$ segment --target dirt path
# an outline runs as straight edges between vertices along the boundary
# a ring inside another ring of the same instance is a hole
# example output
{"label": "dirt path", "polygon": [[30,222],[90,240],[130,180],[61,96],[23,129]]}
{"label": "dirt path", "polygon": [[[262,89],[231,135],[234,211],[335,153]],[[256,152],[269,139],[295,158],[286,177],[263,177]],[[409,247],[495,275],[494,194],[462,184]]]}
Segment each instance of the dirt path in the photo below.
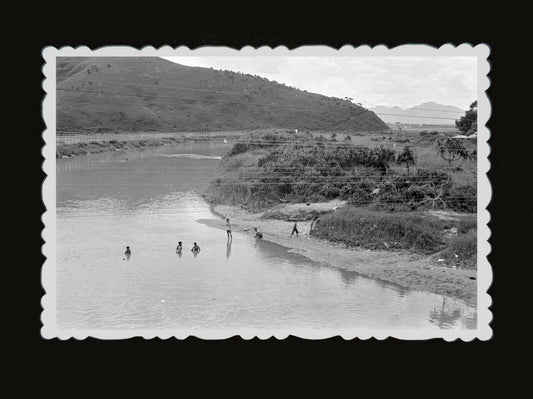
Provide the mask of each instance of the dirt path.
{"label": "dirt path", "polygon": [[[261,213],[250,213],[238,207],[222,205],[216,205],[213,210],[219,215],[230,218],[234,230],[252,235],[254,226],[264,235],[263,239],[282,245],[315,261],[319,261],[334,267],[357,272],[364,276],[398,284],[408,288],[436,293],[461,299],[472,305],[476,304],[477,290],[476,270],[455,269],[439,265],[433,258],[408,252],[367,250],[348,248],[342,245],[315,238],[309,235],[310,222],[298,222],[299,236],[290,237],[293,223],[287,221],[272,219],[263,219]],[[202,220],[201,222],[217,228],[225,229],[225,223],[222,218],[218,220]]]}

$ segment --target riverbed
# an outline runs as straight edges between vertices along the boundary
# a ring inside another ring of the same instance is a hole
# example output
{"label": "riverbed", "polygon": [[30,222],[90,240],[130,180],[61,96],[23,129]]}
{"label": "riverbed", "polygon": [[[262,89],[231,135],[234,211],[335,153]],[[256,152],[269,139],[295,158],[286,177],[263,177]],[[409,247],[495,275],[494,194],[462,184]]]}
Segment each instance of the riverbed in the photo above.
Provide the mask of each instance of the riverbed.
{"label": "riverbed", "polygon": [[[205,223],[208,219],[218,219],[201,195],[215,175],[221,158],[231,146],[223,143],[190,143],[171,146],[82,156],[57,160],[57,327],[67,330],[188,330],[191,334],[215,330],[238,331],[384,329],[388,330],[453,329],[476,329],[477,309],[463,301],[437,294],[413,290],[326,265],[290,251],[286,247],[264,240],[255,240],[251,234],[235,231],[230,246],[224,231]],[[189,250],[196,241],[202,249],[196,255]],[[182,241],[184,248],[180,255],[175,250],[178,241]],[[132,249],[131,258],[123,255],[127,245]]]}

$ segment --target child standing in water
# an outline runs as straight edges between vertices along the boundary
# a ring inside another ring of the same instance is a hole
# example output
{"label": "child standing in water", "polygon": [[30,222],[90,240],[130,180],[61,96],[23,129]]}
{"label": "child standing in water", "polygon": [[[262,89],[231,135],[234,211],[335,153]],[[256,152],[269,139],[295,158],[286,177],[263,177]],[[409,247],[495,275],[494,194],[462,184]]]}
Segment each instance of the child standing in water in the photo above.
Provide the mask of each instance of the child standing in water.
{"label": "child standing in water", "polygon": [[196,242],[194,242],[193,247],[191,250],[193,253],[198,254],[196,253],[200,252],[200,248]]}
{"label": "child standing in water", "polygon": [[179,240],[176,250],[177,253],[181,253],[182,251],[182,242],[180,241]]}
{"label": "child standing in water", "polygon": [[226,221],[226,228],[228,241],[231,240],[232,240],[232,235],[231,226],[229,218],[227,218]]}

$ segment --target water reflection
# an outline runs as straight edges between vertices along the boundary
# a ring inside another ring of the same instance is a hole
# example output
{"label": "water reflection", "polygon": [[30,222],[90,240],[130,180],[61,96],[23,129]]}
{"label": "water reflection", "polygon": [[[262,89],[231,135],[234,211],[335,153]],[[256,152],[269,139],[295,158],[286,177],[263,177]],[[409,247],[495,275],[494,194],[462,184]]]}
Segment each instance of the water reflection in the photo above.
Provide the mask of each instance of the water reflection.
{"label": "water reflection", "polygon": [[467,328],[476,328],[477,320],[477,316],[465,314],[466,313],[452,303],[448,305],[447,302],[453,301],[449,298],[443,297],[441,306],[433,308],[430,313],[430,322],[441,328],[449,328],[462,321],[462,323]]}
{"label": "water reflection", "polygon": [[[312,260],[298,253],[292,252],[287,248],[275,243],[266,240],[258,239],[254,239],[254,247],[258,249],[259,253],[266,258],[273,259],[287,260],[288,259],[295,262],[304,262],[318,266],[320,263]],[[334,270],[340,270],[339,268]]]}
{"label": "water reflection", "polygon": [[361,278],[359,274],[353,271],[344,270],[342,269],[338,269],[341,276],[342,280],[345,284],[355,284],[358,279]]}
{"label": "water reflection", "polygon": [[76,156],[71,158],[65,158],[58,160],[56,170],[58,174],[75,171],[91,169],[105,169],[108,165],[129,163],[131,161],[139,160],[160,155],[181,156],[186,156],[190,154],[195,154],[208,157],[222,157],[232,148],[232,143],[214,142],[206,142],[204,143],[186,143],[178,145],[164,146],[149,148],[145,148],[134,150],[124,150]]}
{"label": "water reflection", "polygon": [[228,241],[226,245],[226,258],[230,258],[231,254],[231,251],[232,241]]}
{"label": "water reflection", "polygon": [[57,179],[57,202],[59,206],[69,201],[77,201],[81,199],[93,199],[112,198],[122,200],[134,207],[140,202],[149,202],[154,196],[154,191],[160,194],[180,192],[194,190],[205,190],[215,175],[219,161],[217,157],[224,155],[231,145],[222,143],[213,143],[202,148],[201,152],[203,156],[196,159],[188,157],[166,157],[158,156],[164,154],[173,155],[187,154],[194,151],[201,151],[196,143],[183,146],[173,146],[152,148],[139,151],[121,151],[110,153],[104,153],[58,160],[56,169]]}

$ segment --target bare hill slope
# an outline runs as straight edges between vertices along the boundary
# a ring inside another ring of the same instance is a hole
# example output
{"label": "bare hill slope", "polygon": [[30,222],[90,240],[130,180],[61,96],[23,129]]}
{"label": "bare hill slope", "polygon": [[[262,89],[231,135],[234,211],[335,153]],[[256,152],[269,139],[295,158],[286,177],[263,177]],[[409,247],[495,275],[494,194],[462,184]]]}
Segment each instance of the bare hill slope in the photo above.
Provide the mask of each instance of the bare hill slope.
{"label": "bare hill slope", "polygon": [[261,77],[205,68],[184,66],[160,58],[136,57],[63,57],[57,59],[57,130],[62,131],[204,131],[280,128],[322,130],[356,130],[377,131],[387,129],[387,125],[372,112],[347,101],[295,89]]}

